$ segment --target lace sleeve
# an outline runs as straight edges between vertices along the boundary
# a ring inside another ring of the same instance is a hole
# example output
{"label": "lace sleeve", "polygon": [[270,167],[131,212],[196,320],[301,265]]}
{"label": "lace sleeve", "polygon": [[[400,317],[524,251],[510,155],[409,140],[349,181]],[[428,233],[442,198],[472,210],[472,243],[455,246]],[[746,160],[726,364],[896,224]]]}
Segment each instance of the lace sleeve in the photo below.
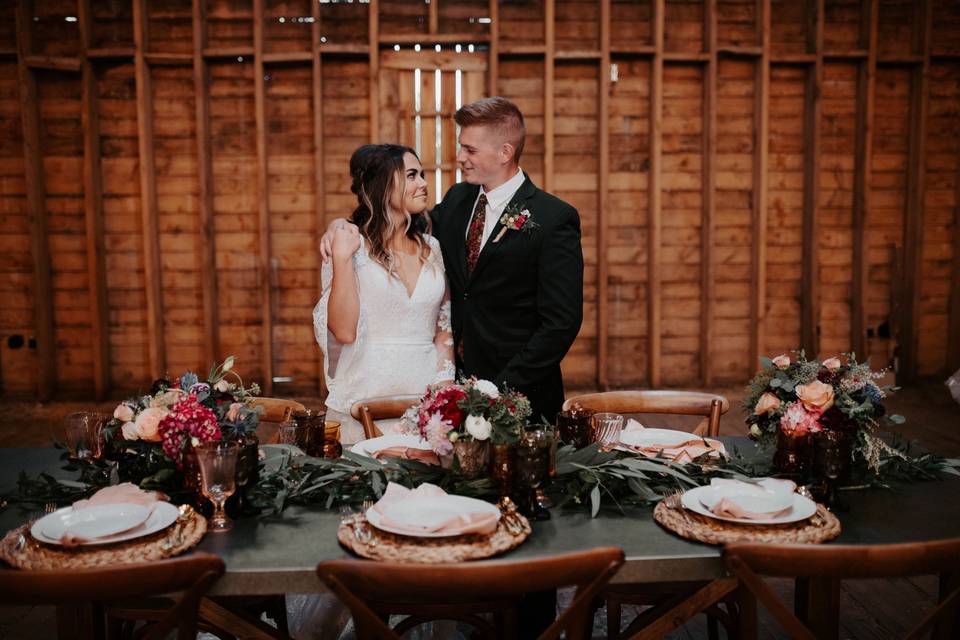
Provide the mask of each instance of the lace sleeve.
{"label": "lace sleeve", "polygon": [[451,319],[451,307],[449,285],[445,283],[445,292],[438,312],[436,332],[434,340],[438,357],[436,383],[445,382],[454,380],[455,373]]}
{"label": "lace sleeve", "polygon": [[[357,338],[353,345],[342,345],[328,328],[328,307],[333,277],[332,262],[328,261],[321,266],[321,280],[322,294],[313,311],[313,321],[315,337],[322,353],[324,360],[324,374],[328,387],[336,375],[340,365],[346,366],[345,360],[349,360],[350,354],[355,350],[355,346],[361,343],[366,332],[365,314],[361,305],[357,328]],[[353,258],[353,264],[355,271],[363,266],[367,258],[362,237],[361,244]]]}

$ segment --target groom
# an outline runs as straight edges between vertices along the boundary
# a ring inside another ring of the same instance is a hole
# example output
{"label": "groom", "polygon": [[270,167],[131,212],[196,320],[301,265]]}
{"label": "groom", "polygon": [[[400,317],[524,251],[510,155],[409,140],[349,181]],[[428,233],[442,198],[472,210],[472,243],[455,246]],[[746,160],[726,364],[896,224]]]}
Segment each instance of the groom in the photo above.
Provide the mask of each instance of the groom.
{"label": "groom", "polygon": [[[458,161],[465,181],[452,186],[431,214],[434,235],[440,243],[450,287],[453,331],[458,374],[492,380],[501,388],[507,387],[524,393],[531,401],[534,421],[544,417],[552,423],[564,400],[560,363],[579,332],[582,320],[583,263],[579,215],[572,206],[536,187],[518,165],[525,142],[524,118],[516,105],[505,98],[492,96],[461,107],[454,116],[460,127]],[[346,221],[334,221],[320,243],[323,260],[329,258],[329,237],[335,226]]]}
{"label": "groom", "polygon": [[431,213],[434,234],[441,246],[450,286],[453,328],[459,374],[493,380],[499,387],[519,390],[531,400],[534,420],[543,416],[552,423],[564,399],[560,363],[579,332],[582,320],[583,264],[579,215],[572,206],[537,188],[518,166],[525,140],[524,118],[516,105],[503,97],[489,97],[464,106],[455,113],[455,121],[460,127],[458,160],[464,181],[450,188],[439,205]]}

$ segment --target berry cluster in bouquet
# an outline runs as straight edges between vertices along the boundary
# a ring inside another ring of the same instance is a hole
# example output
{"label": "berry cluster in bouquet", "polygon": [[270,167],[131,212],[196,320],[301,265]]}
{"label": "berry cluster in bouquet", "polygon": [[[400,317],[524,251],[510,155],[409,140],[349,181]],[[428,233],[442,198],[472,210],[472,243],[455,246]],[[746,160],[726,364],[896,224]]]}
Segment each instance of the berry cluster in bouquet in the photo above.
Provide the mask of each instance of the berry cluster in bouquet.
{"label": "berry cluster in bouquet", "polygon": [[879,386],[876,381],[884,377],[885,371],[872,372],[867,363],[857,363],[854,353],[822,360],[807,359],[801,350],[793,360],[786,354],[771,358],[761,358],[761,370],[750,383],[745,405],[748,415],[746,421],[750,428],[750,436],[764,444],[773,444],[779,431],[792,436],[814,435],[823,431],[834,431],[843,434],[853,446],[853,454],[862,458],[875,470],[882,452],[891,453],[891,449],[872,434],[883,419],[892,424],[903,424],[904,418],[898,415],[887,415],[883,400],[896,388]]}
{"label": "berry cluster in bouquet", "polygon": [[260,390],[255,383],[245,389],[242,379],[233,371],[234,357],[230,356],[224,362],[213,367],[205,381],[189,371],[176,379],[161,378],[154,382],[149,393],[126,400],[116,406],[112,418],[104,427],[105,458],[115,463],[114,470],[120,481],[131,481],[143,487],[176,487],[179,483],[178,475],[183,471],[185,451],[197,444],[225,439],[243,441],[255,433],[261,415],[251,402]]}
{"label": "berry cluster in bouquet", "polygon": [[428,386],[426,393],[418,404],[411,407],[403,416],[402,423],[406,431],[416,433],[429,442],[433,450],[439,455],[443,456],[452,453],[454,443],[461,441],[489,441],[493,444],[515,444],[531,413],[530,401],[520,392],[499,390],[495,384],[487,380],[471,378],[457,384]]}

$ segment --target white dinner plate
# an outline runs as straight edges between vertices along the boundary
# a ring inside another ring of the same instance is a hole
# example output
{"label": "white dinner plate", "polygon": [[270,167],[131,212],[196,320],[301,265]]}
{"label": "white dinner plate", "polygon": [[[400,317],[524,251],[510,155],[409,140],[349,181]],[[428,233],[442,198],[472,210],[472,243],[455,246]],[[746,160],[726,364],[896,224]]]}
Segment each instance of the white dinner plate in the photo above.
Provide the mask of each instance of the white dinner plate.
{"label": "white dinner plate", "polygon": [[150,514],[151,509],[139,504],[105,504],[76,509],[72,507],[60,517],[45,520],[40,529],[46,537],[57,538],[65,534],[87,539],[94,539],[114,535],[131,529],[143,523]]}
{"label": "white dinner plate", "polygon": [[[789,494],[792,498],[792,506],[790,510],[776,517],[751,519],[747,518],[736,518],[716,515],[704,505],[701,499],[704,495],[710,496],[713,488],[708,486],[703,486],[686,491],[681,498],[681,503],[686,509],[702,515],[716,519],[744,524],[783,524],[801,521],[815,515],[817,508],[816,503],[809,499],[796,493]],[[711,497],[707,497],[708,502]]]}
{"label": "white dinner plate", "polygon": [[351,451],[357,454],[372,457],[375,452],[388,448],[401,446],[415,449],[428,450],[432,450],[430,444],[416,435],[410,434],[391,434],[358,442],[352,446]]}
{"label": "white dinner plate", "polygon": [[447,495],[428,500],[400,500],[386,508],[386,515],[395,522],[401,522],[412,528],[424,528],[421,533],[413,533],[405,528],[398,528],[387,525],[382,522],[383,515],[373,507],[367,510],[366,515],[367,521],[373,526],[384,531],[407,536],[430,538],[450,537],[462,534],[430,531],[428,530],[456,516],[480,512],[488,512],[500,517],[500,511],[496,506],[482,500],[456,495]]}
{"label": "white dinner plate", "polygon": [[[80,543],[84,546],[108,544],[133,539],[155,533],[171,525],[179,516],[179,511],[176,506],[166,502],[158,502],[155,507],[145,520],[131,528],[110,535],[106,535]],[[67,526],[72,521],[73,507],[64,507],[36,521],[31,528],[31,535],[40,542],[59,545],[62,535],[67,532]],[[128,507],[141,505],[102,505],[102,507],[111,507],[119,506]],[[74,513],[80,513],[101,507],[89,507]],[[76,527],[71,527],[70,532],[74,534],[78,533]],[[146,507],[140,507],[146,511]]]}
{"label": "white dinner plate", "polygon": [[759,486],[743,483],[743,487],[738,483],[732,486],[710,486],[700,493],[700,503],[708,509],[712,509],[720,500],[727,499],[743,509],[755,513],[777,513],[790,508],[793,504],[793,492],[784,491],[780,492],[768,491]]}
{"label": "white dinner plate", "polygon": [[689,432],[657,428],[643,428],[645,429],[623,430],[620,435],[621,450],[631,450],[626,447],[636,447],[640,448],[653,447],[659,447],[668,448],[677,446],[699,437]]}

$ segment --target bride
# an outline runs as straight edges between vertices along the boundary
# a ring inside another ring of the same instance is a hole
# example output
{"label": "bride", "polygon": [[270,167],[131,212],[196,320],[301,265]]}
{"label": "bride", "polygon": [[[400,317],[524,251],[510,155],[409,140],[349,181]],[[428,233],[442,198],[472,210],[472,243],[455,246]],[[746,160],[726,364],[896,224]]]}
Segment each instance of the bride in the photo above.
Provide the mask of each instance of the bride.
{"label": "bride", "polygon": [[324,356],[324,369],[329,393],[326,402],[328,419],[341,421],[341,442],[351,444],[363,439],[362,425],[350,417],[350,408],[356,401],[384,396],[424,394],[427,384],[451,382],[455,376],[449,295],[439,243],[430,234],[427,184],[419,159],[411,148],[393,144],[364,145],[355,151],[350,161],[351,189],[359,202],[348,224],[336,229],[332,241],[332,259],[322,265],[322,295],[313,312],[315,335]]}

